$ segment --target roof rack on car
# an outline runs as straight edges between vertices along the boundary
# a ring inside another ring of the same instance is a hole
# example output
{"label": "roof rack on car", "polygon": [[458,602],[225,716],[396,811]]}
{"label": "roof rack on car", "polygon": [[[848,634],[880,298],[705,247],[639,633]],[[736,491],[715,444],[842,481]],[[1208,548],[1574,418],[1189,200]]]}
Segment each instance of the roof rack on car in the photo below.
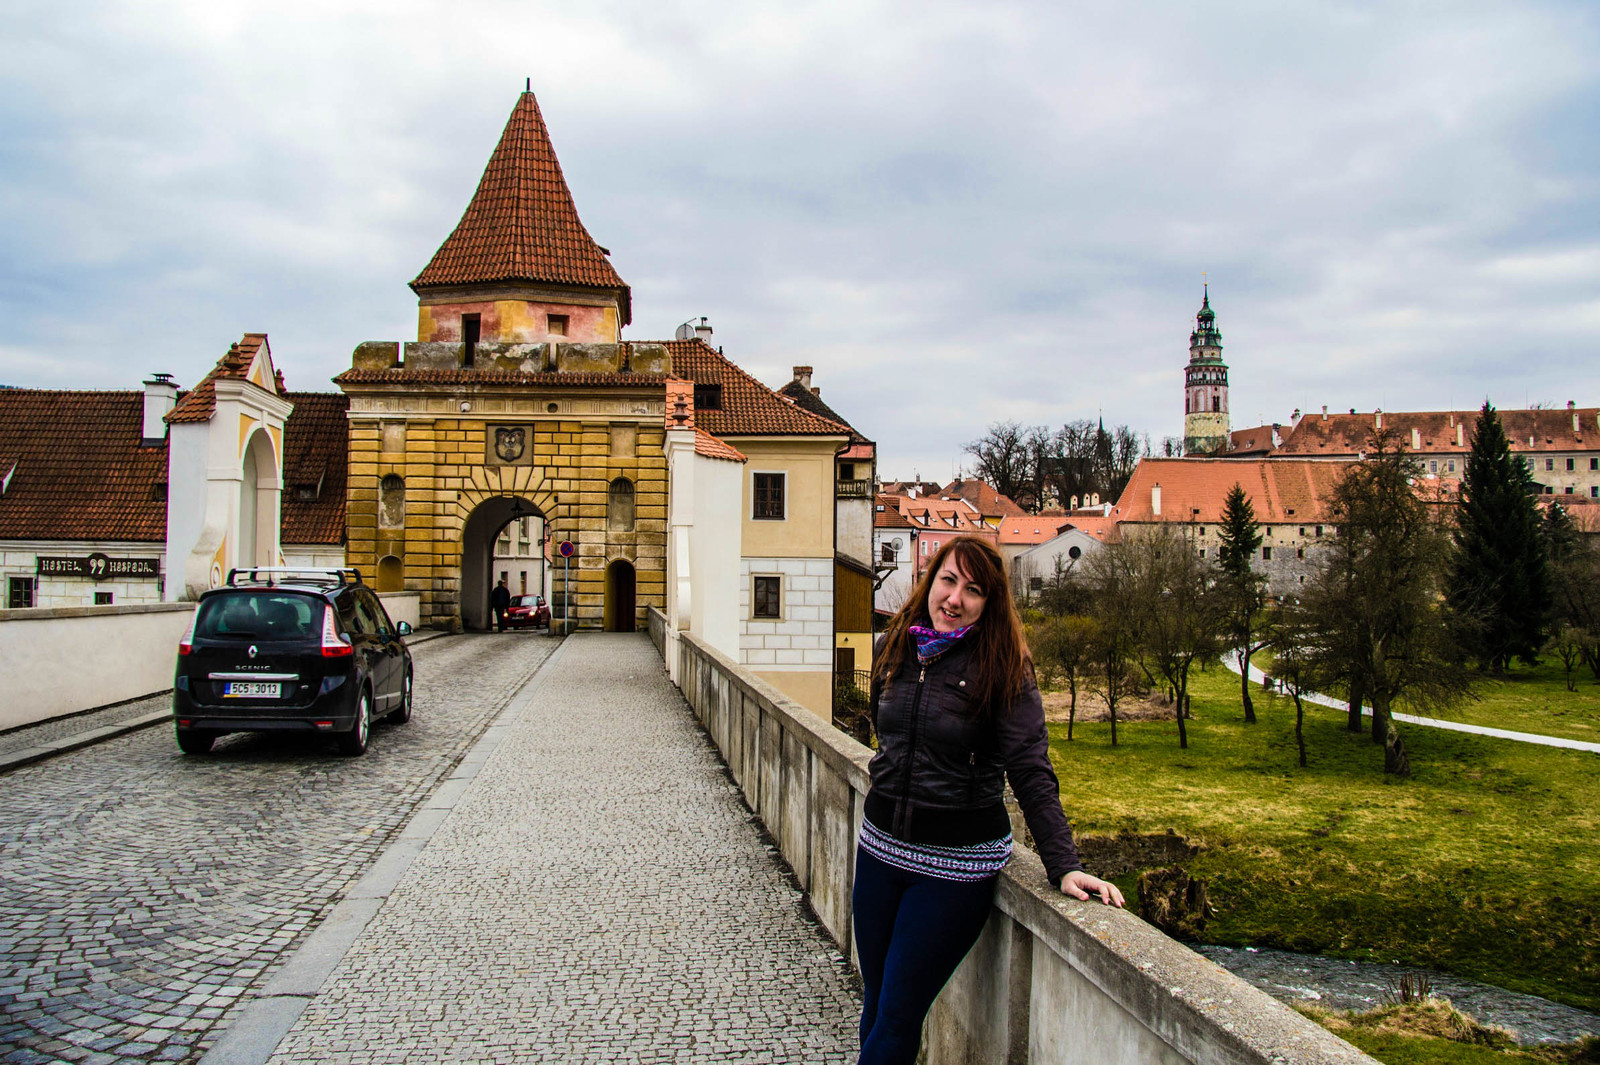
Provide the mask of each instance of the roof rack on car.
{"label": "roof rack on car", "polygon": [[360,570],[353,568],[281,567],[231,568],[226,581],[227,586],[256,585],[274,586],[281,583],[312,583],[339,586],[349,583],[362,584]]}

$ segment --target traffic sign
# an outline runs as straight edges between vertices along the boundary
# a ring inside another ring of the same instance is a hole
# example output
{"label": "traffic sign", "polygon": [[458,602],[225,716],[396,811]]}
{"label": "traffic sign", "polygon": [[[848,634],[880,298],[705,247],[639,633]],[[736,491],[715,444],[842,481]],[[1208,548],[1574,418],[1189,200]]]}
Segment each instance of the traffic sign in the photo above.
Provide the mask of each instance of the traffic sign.
{"label": "traffic sign", "polygon": [[561,556],[565,558],[571,557],[575,551],[575,545],[569,540],[563,540],[559,545],[558,550]]}

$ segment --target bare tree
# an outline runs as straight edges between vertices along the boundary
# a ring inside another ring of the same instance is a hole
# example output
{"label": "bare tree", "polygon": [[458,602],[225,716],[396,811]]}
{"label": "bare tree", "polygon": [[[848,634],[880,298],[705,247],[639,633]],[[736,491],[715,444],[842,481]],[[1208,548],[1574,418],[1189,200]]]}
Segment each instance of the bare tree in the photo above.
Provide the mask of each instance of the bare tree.
{"label": "bare tree", "polygon": [[1141,612],[1137,604],[1138,583],[1133,553],[1126,540],[1118,540],[1088,556],[1084,570],[1084,579],[1095,624],[1095,637],[1090,650],[1092,665],[1087,678],[1087,687],[1105,700],[1111,724],[1112,745],[1117,745],[1117,705],[1138,687],[1138,674],[1134,664],[1139,643]]}
{"label": "bare tree", "polygon": [[1053,676],[1065,682],[1069,691],[1069,716],[1068,741],[1073,740],[1079,686],[1086,681],[1096,660],[1098,633],[1094,619],[1080,615],[1047,617],[1040,627],[1032,648],[1037,661],[1047,666]]}
{"label": "bare tree", "polygon": [[1030,431],[1014,420],[991,424],[983,436],[965,446],[965,451],[975,458],[974,473],[998,492],[1014,499],[1033,477],[1029,468],[1030,455],[1028,439]]}
{"label": "bare tree", "polygon": [[1118,546],[1129,553],[1135,582],[1134,608],[1139,614],[1138,652],[1147,672],[1163,679],[1174,695],[1180,747],[1187,749],[1186,714],[1190,671],[1194,665],[1215,659],[1221,651],[1219,604],[1212,571],[1184,535],[1169,525],[1163,525],[1127,538]]}

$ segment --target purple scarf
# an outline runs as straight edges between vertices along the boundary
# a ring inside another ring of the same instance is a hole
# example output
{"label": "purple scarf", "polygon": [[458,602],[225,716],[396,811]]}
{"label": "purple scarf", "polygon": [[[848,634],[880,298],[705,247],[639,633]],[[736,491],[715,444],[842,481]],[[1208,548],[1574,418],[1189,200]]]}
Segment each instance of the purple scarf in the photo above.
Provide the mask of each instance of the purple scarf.
{"label": "purple scarf", "polygon": [[965,626],[947,633],[919,625],[911,625],[908,630],[914,639],[919,663],[925,665],[949,650],[972,630],[973,626]]}

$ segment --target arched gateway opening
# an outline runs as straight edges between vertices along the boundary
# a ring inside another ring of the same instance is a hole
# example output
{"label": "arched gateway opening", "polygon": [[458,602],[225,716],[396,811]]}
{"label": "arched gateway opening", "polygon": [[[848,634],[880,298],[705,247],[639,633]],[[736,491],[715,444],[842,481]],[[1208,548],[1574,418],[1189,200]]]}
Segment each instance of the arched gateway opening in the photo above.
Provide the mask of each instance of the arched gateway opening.
{"label": "arched gateway opening", "polygon": [[604,629],[611,632],[635,632],[636,616],[635,570],[632,564],[624,560],[615,560],[608,565],[606,573],[606,588],[604,610]]}
{"label": "arched gateway opening", "polygon": [[[469,631],[487,631],[494,625],[489,596],[497,580],[494,570],[495,547],[502,531],[509,525],[527,518],[545,519],[544,513],[528,499],[518,496],[498,496],[485,499],[469,515],[463,527],[461,539],[462,554],[459,604],[463,627]],[[542,593],[542,565],[539,569],[541,587],[528,587],[527,592],[537,594]],[[523,591],[519,582],[511,582],[510,593],[515,596]]]}

